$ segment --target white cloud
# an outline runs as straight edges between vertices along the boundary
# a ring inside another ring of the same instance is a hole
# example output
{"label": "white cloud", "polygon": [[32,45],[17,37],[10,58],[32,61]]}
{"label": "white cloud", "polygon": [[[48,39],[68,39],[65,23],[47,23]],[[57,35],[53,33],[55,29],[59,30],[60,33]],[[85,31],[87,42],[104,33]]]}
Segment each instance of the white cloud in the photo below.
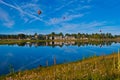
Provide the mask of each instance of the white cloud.
{"label": "white cloud", "polygon": [[[78,0],[72,0],[68,2],[64,1],[66,3],[61,6],[57,8],[56,8],[54,12],[59,11],[64,8],[70,5],[76,3],[74,2],[78,2],[80,0]],[[85,2],[86,3],[87,2],[88,3],[92,1],[93,0],[81,0],[80,1],[80,2]],[[90,8],[90,6],[86,6],[86,5],[82,8]],[[82,4],[78,3],[80,5]],[[75,5],[75,6],[76,6],[77,5]]]}
{"label": "white cloud", "polygon": [[83,3],[87,3],[85,2],[89,3],[93,0],[79,0]]}
{"label": "white cloud", "polygon": [[55,32],[57,30],[59,32],[65,32],[63,33],[69,32],[69,33],[73,32],[77,33],[75,32],[94,32],[92,30],[96,29],[94,28],[99,28],[101,26],[105,26],[105,23],[107,22],[100,22],[95,21],[88,23],[83,23],[85,22],[81,23],[75,23],[77,24],[71,23],[72,24],[66,23],[62,23],[60,27],[56,27],[56,28]]}
{"label": "white cloud", "polygon": [[[23,9],[23,8],[16,4],[17,5],[14,5],[7,3],[2,0],[0,0],[0,3],[5,5],[11,8],[15,9],[20,12],[20,15],[21,13],[24,17],[24,15],[29,17],[30,18],[37,20],[42,22],[47,23],[47,22],[40,18],[40,17],[33,14],[31,13],[34,11],[28,12]],[[29,4],[28,5],[28,6],[32,4],[31,3]],[[34,6],[35,6],[35,5],[34,4]],[[26,5],[26,7],[27,7],[27,6]],[[29,9],[28,8],[28,10],[29,10]]]}
{"label": "white cloud", "polygon": [[73,3],[74,2],[76,2],[72,0],[72,1],[69,2],[64,5],[61,6],[55,9],[55,12],[60,10]]}
{"label": "white cloud", "polygon": [[73,15],[65,15],[66,17],[67,22],[68,21],[74,19],[75,18],[79,18],[84,16],[84,14],[77,14]]}
{"label": "white cloud", "polygon": [[21,5],[21,8],[25,11],[32,14],[36,15],[37,14],[37,10],[39,10],[39,5],[32,3],[25,3]]}
{"label": "white cloud", "polygon": [[[60,7],[58,7],[52,11],[50,12],[52,13],[50,13],[46,15],[46,13],[44,16],[44,14],[40,16],[37,15],[37,9],[38,11],[41,6],[43,10],[44,8],[43,12],[45,10],[44,7],[44,6],[37,4],[38,0],[30,0],[28,3],[24,2],[20,3],[19,5],[17,4],[13,1],[13,4],[8,3],[2,0],[0,0],[0,4],[3,4],[20,12],[20,15],[22,19],[23,19],[25,23],[29,22],[30,23],[37,20],[45,23],[46,24],[58,24],[62,22],[71,20],[75,18],[83,16],[83,14],[79,14],[79,13],[77,14],[73,13],[75,14],[70,14],[64,17],[68,17],[64,20],[61,18],[51,18],[50,16],[49,19],[45,21],[45,20],[42,19],[45,17],[47,17],[47,19],[49,15],[57,12],[58,11],[59,11],[66,7],[70,5],[72,5],[79,0],[74,0],[67,2],[66,0],[62,1],[62,3]],[[75,9],[68,8],[68,10],[71,10],[73,12],[79,12],[75,10],[79,9],[77,10],[88,9],[92,6],[88,5],[85,5],[81,6],[81,5],[76,8],[75,6]],[[86,2],[87,1],[91,2],[88,0],[82,0]]]}
{"label": "white cloud", "polygon": [[[81,1],[87,2],[85,3],[91,2],[91,0],[81,0],[82,1],[77,0],[71,0],[73,1],[69,1],[70,2],[66,3],[67,1],[64,1],[62,5],[62,6],[59,7],[53,10],[52,13],[47,14],[49,15],[55,13],[58,11],[60,11],[66,7],[70,7],[69,8],[65,8],[68,10],[64,10],[66,11],[62,13],[60,17],[60,14],[59,17],[49,18],[48,20],[48,24],[51,25],[62,24],[60,23],[66,22],[67,24],[67,22],[72,20],[75,19],[83,17],[84,15],[90,13],[88,11],[84,12],[81,12],[81,10],[85,9],[86,10],[91,8],[91,5],[86,4],[82,4]],[[64,18],[66,19],[63,19]]]}
{"label": "white cloud", "polygon": [[32,3],[36,3],[40,0],[31,0]]}
{"label": "white cloud", "polygon": [[9,27],[9,28],[13,26],[15,23],[11,18],[7,12],[0,8],[0,20],[4,26]]}
{"label": "white cloud", "polygon": [[66,15],[65,13],[62,17],[58,18],[51,18],[48,22],[49,25],[54,24],[60,24],[64,22],[72,20],[76,18],[79,18],[84,16],[84,14],[77,14],[71,15],[66,13]]}
{"label": "white cloud", "polygon": [[59,7],[55,8],[52,12],[47,15],[49,15],[53,14],[59,11],[68,6],[77,1],[78,0],[72,0],[68,2],[69,1],[63,0],[59,2],[63,2],[62,3]]}
{"label": "white cloud", "polygon": [[90,9],[92,7],[89,5],[85,5],[83,6],[79,5],[81,6],[75,9],[76,10],[81,10],[86,9]]}
{"label": "white cloud", "polygon": [[6,23],[7,22],[3,23],[4,26],[11,27],[15,24],[14,21],[9,21]]}
{"label": "white cloud", "polygon": [[86,23],[81,23],[80,25],[83,29],[85,26],[86,29],[91,28],[93,28],[105,25],[106,22],[105,21],[101,22],[93,21],[94,22]]}
{"label": "white cloud", "polygon": [[108,26],[110,25],[104,25],[106,26],[101,26],[101,29],[103,33],[106,32],[114,34],[120,34],[120,30],[119,32],[120,28],[120,25]]}

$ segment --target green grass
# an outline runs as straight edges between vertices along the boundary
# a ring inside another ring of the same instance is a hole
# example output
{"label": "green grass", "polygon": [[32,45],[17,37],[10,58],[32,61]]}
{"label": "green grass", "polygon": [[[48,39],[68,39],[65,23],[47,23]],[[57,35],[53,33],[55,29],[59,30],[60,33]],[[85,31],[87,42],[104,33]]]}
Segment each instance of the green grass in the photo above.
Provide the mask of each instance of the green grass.
{"label": "green grass", "polygon": [[22,43],[29,42],[33,43],[31,42],[47,42],[45,41],[49,42],[53,41],[58,42],[65,42],[69,41],[82,42],[101,42],[106,41],[107,43],[107,41],[120,42],[120,40],[114,39],[101,39],[87,40],[83,40],[79,39],[73,40],[16,40],[18,39],[14,40],[8,40],[4,39],[6,40],[0,40],[0,44],[17,44]]}
{"label": "green grass", "polygon": [[119,60],[120,56],[120,55],[116,54],[111,54],[111,55],[96,57],[97,56],[93,57],[90,58],[86,59],[85,59],[81,61],[74,62],[65,64],[61,64],[48,67],[40,67],[35,69],[23,71],[11,74],[10,74],[3,76],[0,77],[0,80],[120,80],[120,63],[119,65],[120,59]]}

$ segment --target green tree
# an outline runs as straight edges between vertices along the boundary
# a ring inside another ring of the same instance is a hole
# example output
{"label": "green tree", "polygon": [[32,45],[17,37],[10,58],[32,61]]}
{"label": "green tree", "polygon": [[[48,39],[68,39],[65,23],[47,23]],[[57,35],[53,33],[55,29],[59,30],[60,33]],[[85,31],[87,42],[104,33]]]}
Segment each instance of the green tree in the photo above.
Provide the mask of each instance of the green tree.
{"label": "green tree", "polygon": [[25,34],[18,34],[18,38],[23,39],[25,39]]}
{"label": "green tree", "polygon": [[62,36],[63,36],[63,33],[61,32],[57,35]]}
{"label": "green tree", "polygon": [[70,36],[70,34],[68,33],[66,33],[65,36]]}
{"label": "green tree", "polygon": [[51,35],[54,36],[55,36],[55,32],[52,32]]}

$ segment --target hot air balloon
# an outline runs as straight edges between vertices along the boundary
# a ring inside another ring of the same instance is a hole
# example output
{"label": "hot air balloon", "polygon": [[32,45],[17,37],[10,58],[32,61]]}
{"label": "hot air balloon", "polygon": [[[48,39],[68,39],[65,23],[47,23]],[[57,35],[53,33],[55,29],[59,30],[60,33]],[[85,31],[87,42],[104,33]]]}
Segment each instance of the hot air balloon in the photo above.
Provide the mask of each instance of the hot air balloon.
{"label": "hot air balloon", "polygon": [[40,15],[42,13],[39,9],[38,11],[38,15]]}
{"label": "hot air balloon", "polygon": [[102,30],[98,31],[101,32],[102,32]]}
{"label": "hot air balloon", "polygon": [[66,19],[64,16],[63,19]]}

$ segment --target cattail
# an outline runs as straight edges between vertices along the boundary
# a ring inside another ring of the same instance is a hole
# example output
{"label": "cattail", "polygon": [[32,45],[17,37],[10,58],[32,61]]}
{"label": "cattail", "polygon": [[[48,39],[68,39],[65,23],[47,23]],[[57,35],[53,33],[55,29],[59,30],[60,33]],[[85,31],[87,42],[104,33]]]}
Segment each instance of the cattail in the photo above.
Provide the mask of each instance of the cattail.
{"label": "cattail", "polygon": [[118,70],[120,70],[120,63],[119,52],[119,48],[118,50]]}
{"label": "cattail", "polygon": [[54,57],[54,65],[56,65],[56,57]]}
{"label": "cattail", "polygon": [[113,62],[114,70],[116,68],[115,63],[115,55],[113,56],[114,58],[113,57]]}

